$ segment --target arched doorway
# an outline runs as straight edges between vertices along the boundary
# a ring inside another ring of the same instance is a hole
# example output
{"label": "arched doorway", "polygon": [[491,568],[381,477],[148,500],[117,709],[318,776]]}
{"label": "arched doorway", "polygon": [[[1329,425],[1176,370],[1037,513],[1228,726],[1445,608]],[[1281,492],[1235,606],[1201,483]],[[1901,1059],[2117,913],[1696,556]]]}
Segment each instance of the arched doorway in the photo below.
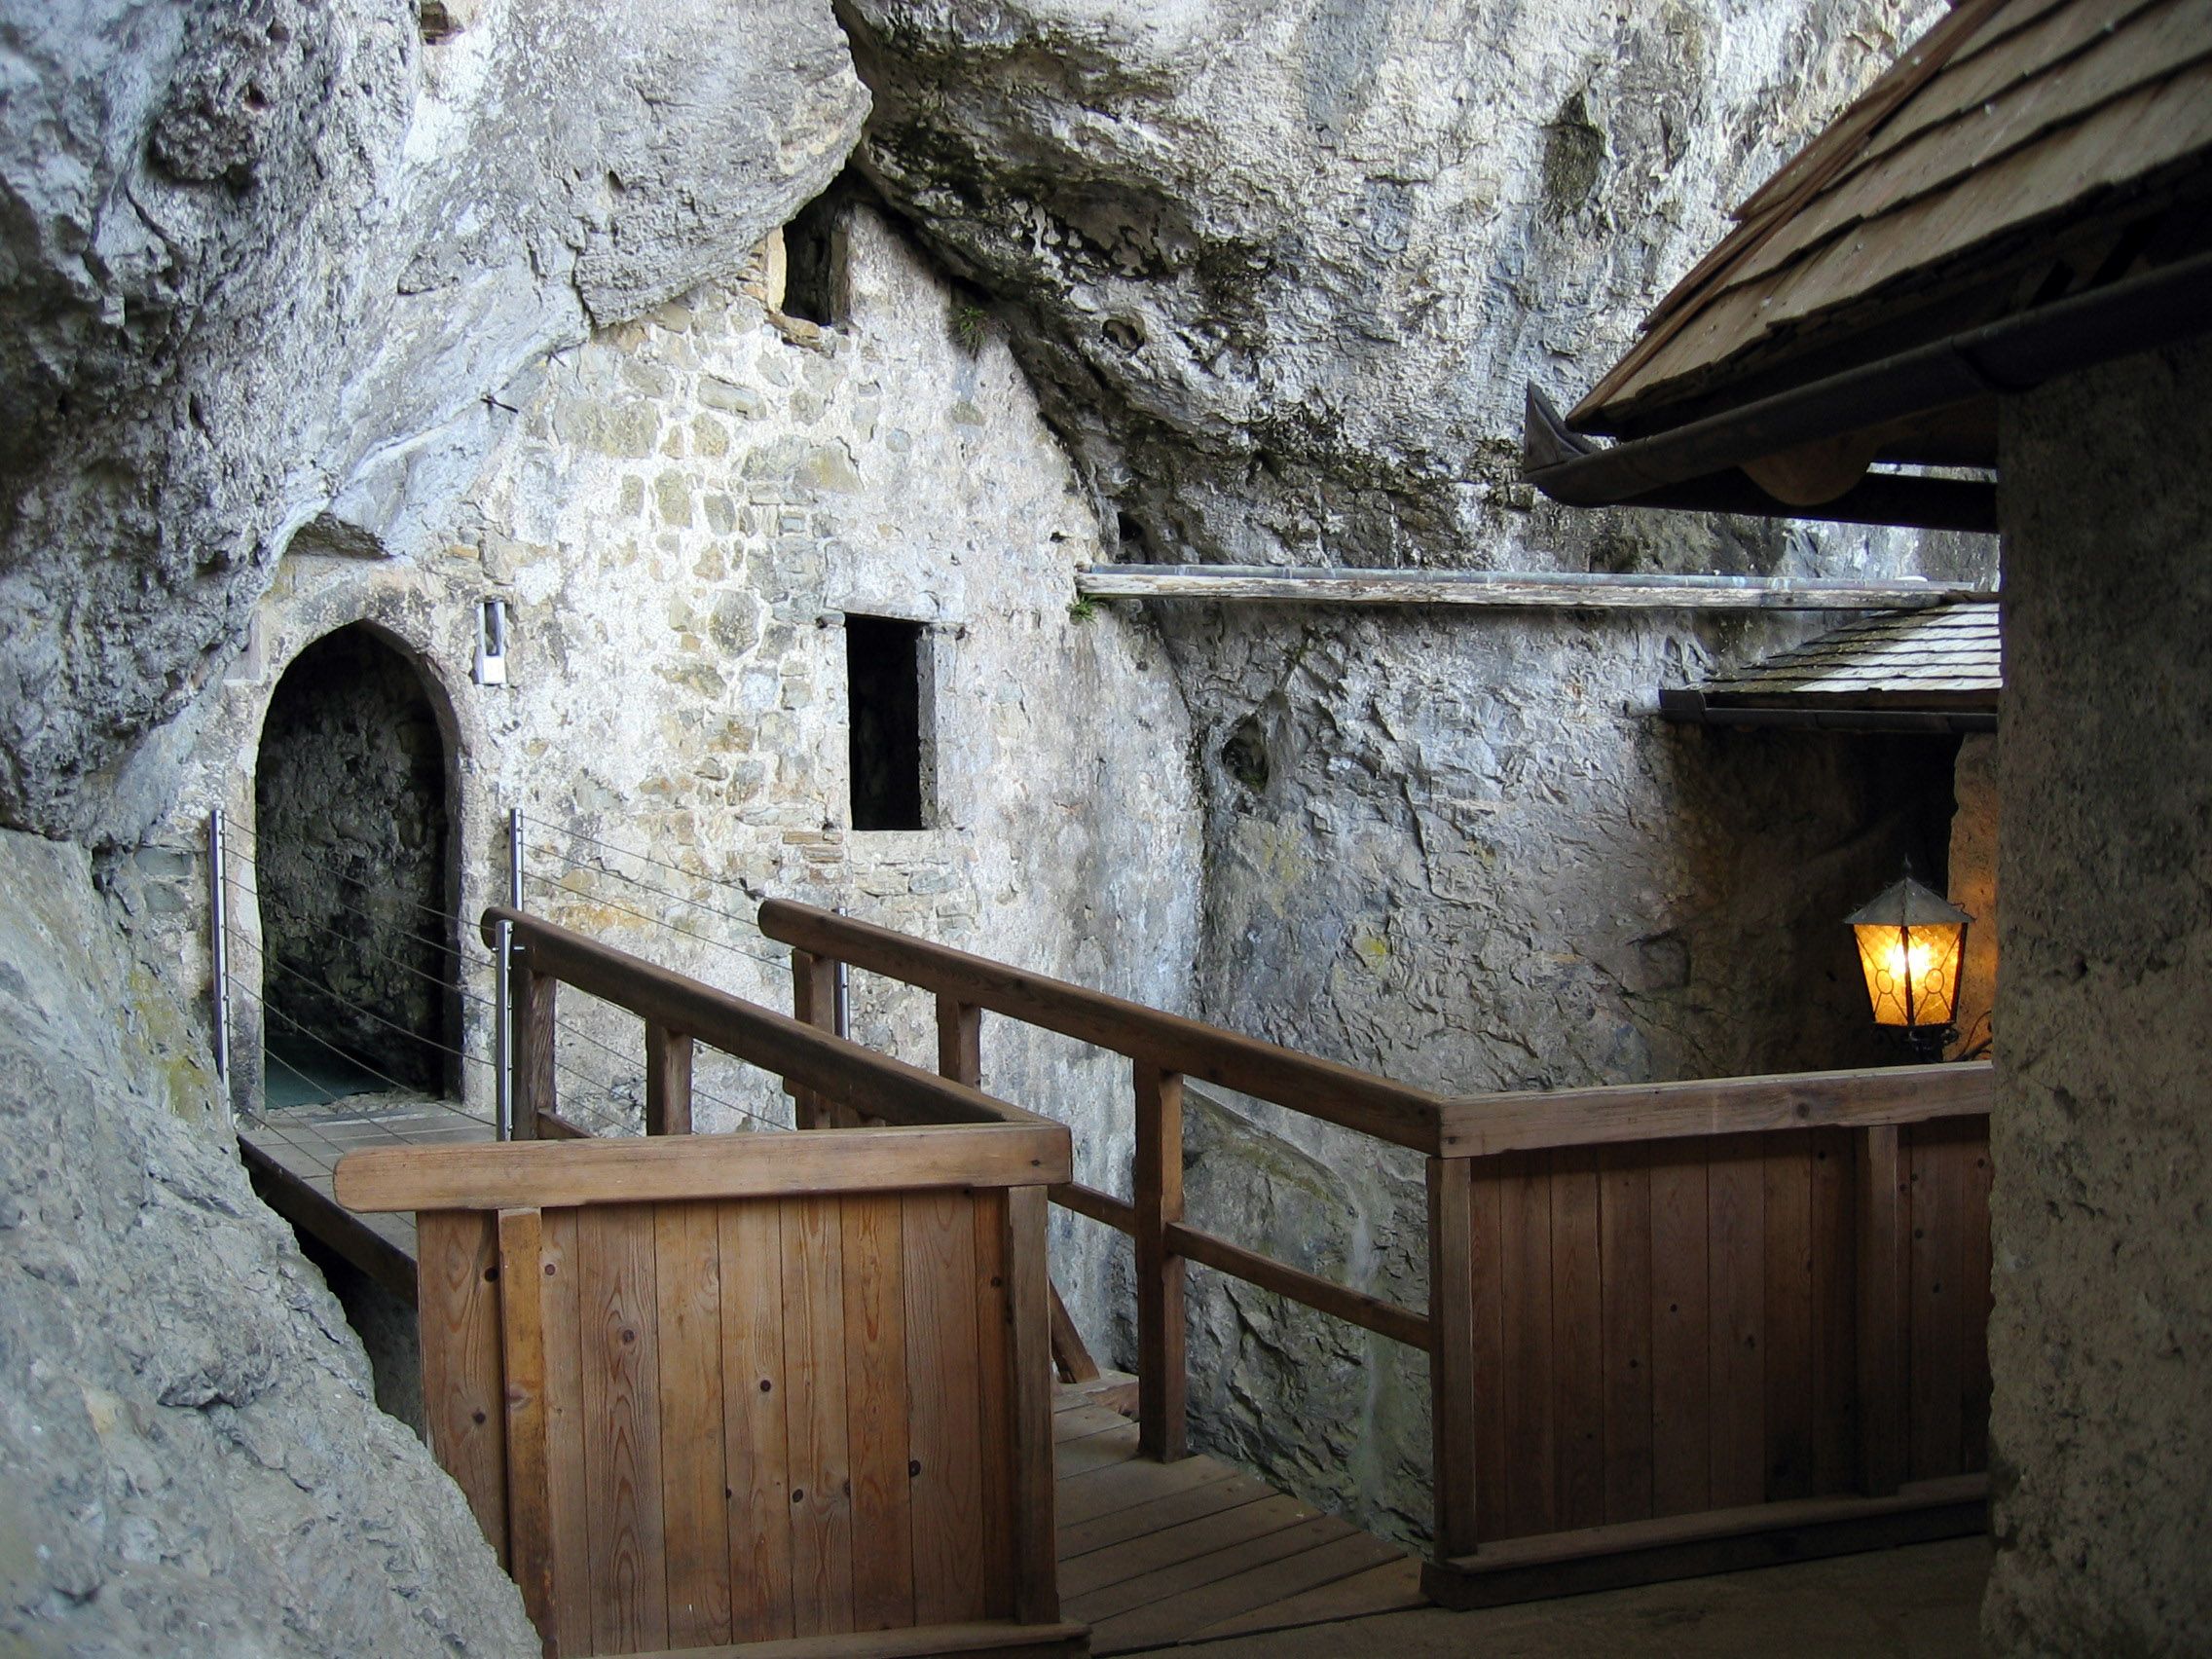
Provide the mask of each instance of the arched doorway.
{"label": "arched doorway", "polygon": [[431,692],[414,663],[368,625],[355,624],[324,637],[300,653],[277,682],[264,723],[255,777],[257,879],[263,934],[269,1103],[274,1106],[401,1087],[438,1093],[458,1088],[452,863],[455,841],[448,744]]}

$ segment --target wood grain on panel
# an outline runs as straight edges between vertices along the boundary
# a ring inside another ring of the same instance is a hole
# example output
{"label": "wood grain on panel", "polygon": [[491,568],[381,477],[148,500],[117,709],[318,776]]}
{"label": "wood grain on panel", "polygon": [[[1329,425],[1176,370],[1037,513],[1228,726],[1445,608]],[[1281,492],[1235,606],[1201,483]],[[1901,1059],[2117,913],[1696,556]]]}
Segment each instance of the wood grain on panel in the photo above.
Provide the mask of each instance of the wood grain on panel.
{"label": "wood grain on panel", "polygon": [[1988,1467],[1988,1425],[1992,1385],[1988,1344],[1989,1322],[1993,1309],[1990,1220],[1991,1165],[1986,1123],[1981,1123],[1963,1151],[1961,1208],[1962,1395],[1962,1465],[1969,1472]]}
{"label": "wood grain on panel", "polygon": [[1813,1293],[1811,1209],[1811,1131],[1787,1131],[1763,1137],[1765,1239],[1764,1287],[1765,1497],[1771,1501],[1807,1497],[1814,1494]]}
{"label": "wood grain on panel", "polygon": [[854,1619],[859,1630],[902,1629],[914,1623],[913,1550],[909,1493],[908,1395],[902,1206],[899,1195],[853,1195],[842,1199],[843,1286],[846,1349],[846,1402],[852,1504]]}
{"label": "wood grain on panel", "polygon": [[496,1219],[492,1214],[464,1211],[427,1211],[418,1214],[418,1294],[424,1415],[431,1448],[441,1467],[460,1485],[486,1537],[504,1566],[508,1565],[503,1382],[501,1365]]}
{"label": "wood grain on panel", "polygon": [[733,1641],[784,1641],[794,1636],[793,1594],[793,1509],[790,1493],[785,1348],[783,1211],[780,1200],[751,1198],[718,1205],[722,1304],[723,1417]]}
{"label": "wood grain on panel", "polygon": [[549,1470],[545,1344],[542,1310],[542,1230],[540,1213],[533,1209],[499,1211],[497,1218],[505,1416],[509,1571],[522,1595],[526,1611],[543,1640],[557,1643],[558,1622],[555,1608],[552,1506]]}
{"label": "wood grain on panel", "polygon": [[1013,1372],[1008,1264],[1010,1223],[1006,1190],[977,1191],[973,1205],[977,1385],[985,1618],[1012,1617],[1016,1585],[1014,1527],[1014,1432],[1012,1389],[1016,1382]]}
{"label": "wood grain on panel", "polygon": [[1511,1154],[1501,1161],[1499,1194],[1505,1367],[1501,1382],[1505,1402],[1504,1476],[1509,1515],[1507,1536],[1554,1530],[1558,1526],[1551,1259],[1551,1187],[1548,1153]]}
{"label": "wood grain on panel", "polygon": [[1552,1343],[1554,1371],[1554,1419],[1558,1458],[1556,1524],[1564,1529],[1599,1525],[1605,1519],[1604,1369],[1601,1252],[1600,1181],[1597,1149],[1567,1149],[1552,1154],[1551,1243],[1553,1274]]}
{"label": "wood grain on panel", "polygon": [[1709,1508],[1711,1490],[1711,1353],[1710,1331],[1708,1142],[1687,1141],[1654,1149],[1649,1180],[1652,1245],[1653,1515],[1658,1517]]}
{"label": "wood grain on panel", "polygon": [[668,1634],[658,1373],[654,1215],[651,1205],[588,1207],[577,1216],[581,1386],[589,1573],[595,1653],[622,1653],[667,1646]]}
{"label": "wood grain on panel", "polygon": [[1812,1361],[1814,1490],[1818,1495],[1853,1491],[1857,1475],[1857,1256],[1852,1131],[1837,1129],[1812,1130],[1810,1218],[1813,1269],[1813,1345]]}
{"label": "wood grain on panel", "polygon": [[1651,1360],[1652,1282],[1649,1160],[1643,1148],[1608,1147],[1600,1152],[1600,1196],[1605,1473],[1604,1521],[1612,1524],[1649,1518],[1652,1502],[1652,1381]]}
{"label": "wood grain on panel", "polygon": [[731,1618],[727,1484],[724,1452],[725,1420],[719,1206],[708,1201],[659,1205],[655,1212],[661,1442],[665,1522],[668,1641],[675,1647],[716,1644],[730,1641]]}
{"label": "wood grain on panel", "polygon": [[784,1326],[794,1634],[800,1637],[843,1634],[853,1629],[852,1524],[847,1425],[840,1200],[832,1197],[787,1200],[783,1211]]}
{"label": "wood grain on panel", "polygon": [[920,1624],[960,1622],[984,1616],[984,1582],[973,1198],[955,1192],[932,1192],[903,1196],[907,1322],[908,1391],[913,1461],[918,1465],[911,1481],[915,1615]]}
{"label": "wood grain on panel", "polygon": [[1505,1376],[1504,1301],[1504,1266],[1500,1233],[1501,1188],[1508,1178],[1502,1158],[1468,1160],[1469,1274],[1471,1280],[1473,1374],[1475,1379],[1473,1434],[1476,1530],[1481,1540],[1507,1536],[1510,1521],[1505,1471],[1506,1425],[1503,1382]]}
{"label": "wood grain on panel", "polygon": [[1910,1475],[1915,1481],[1960,1473],[1963,1454],[1964,1321],[1968,1298],[1962,1295],[1963,1247],[1961,1171],[1966,1147],[1943,1127],[1916,1124],[1908,1132],[1910,1229]]}
{"label": "wood grain on panel", "polygon": [[592,1652],[591,1589],[580,1360],[579,1275],[576,1263],[577,1210],[559,1209],[541,1212],[541,1271],[540,1303],[546,1366],[548,1488],[552,1513],[554,1616],[559,1653],[571,1658]]}
{"label": "wood grain on panel", "polygon": [[1729,1508],[1763,1502],[1765,1488],[1764,1291],[1764,1175],[1758,1136],[1729,1136],[1714,1140],[1708,1173],[1712,1458],[1712,1505]]}

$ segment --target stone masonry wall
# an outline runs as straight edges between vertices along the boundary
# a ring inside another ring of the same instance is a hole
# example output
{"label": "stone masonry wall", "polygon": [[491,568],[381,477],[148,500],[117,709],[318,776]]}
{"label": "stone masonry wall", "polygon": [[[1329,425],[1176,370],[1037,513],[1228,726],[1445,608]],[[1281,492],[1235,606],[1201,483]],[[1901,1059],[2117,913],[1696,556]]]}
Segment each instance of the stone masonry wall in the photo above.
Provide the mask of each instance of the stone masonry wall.
{"label": "stone masonry wall", "polygon": [[2204,1080],[2212,1064],[2212,682],[2202,646],[2212,628],[2212,477],[2170,460],[2212,449],[2203,387],[2212,376],[2212,346],[2200,342],[2056,382],[2008,407],[2002,436],[2007,579],[2005,723],[2000,738],[2002,947],[1997,1014],[1999,1091],[1993,1120],[1995,1306],[1991,1326],[1994,1572],[1984,1609],[1984,1640],[1998,1655],[2199,1651],[2212,1618],[2212,1129]]}
{"label": "stone masonry wall", "polygon": [[[290,659],[329,630],[365,617],[412,647],[450,702],[459,744],[461,916],[504,898],[507,809],[529,814],[527,903],[543,914],[781,1010],[791,1007],[787,958],[749,925],[757,895],[801,898],[1172,1009],[1189,1006],[1200,865],[1188,725],[1160,644],[1140,618],[1071,614],[1073,566],[1098,557],[1095,526],[1004,344],[960,324],[950,291],[878,216],[848,210],[846,319],[824,329],[772,312],[778,262],[767,249],[743,285],[706,287],[548,363],[488,464],[440,508],[413,507],[437,533],[365,558],[306,549],[285,558],[241,664],[202,709],[193,768],[155,849],[117,863],[117,879],[196,846],[204,810],[222,801],[250,834],[252,760],[271,689]],[[853,832],[847,822],[844,611],[900,616],[924,623],[935,817],[922,830]],[[985,1019],[985,1086],[1073,1124],[1086,1179],[1123,1187],[1130,1150],[1125,1065]],[[645,1073],[639,1022],[574,995],[563,999],[562,1109],[609,1127],[637,1125]],[[1112,1239],[1062,1217],[1057,1272],[1088,1325],[1102,1330],[1128,1300]],[[924,995],[853,975],[855,1035],[934,1066],[934,1007]],[[789,1103],[763,1075],[701,1051],[701,1128],[789,1121]],[[469,684],[480,600],[510,603],[509,685]],[[161,947],[202,963],[194,873],[150,882],[177,911]],[[254,1063],[253,950],[240,948],[240,1075]],[[459,940],[470,998],[492,991],[487,953],[469,927]],[[464,1048],[489,1057],[488,1004],[467,1001]],[[489,1105],[489,1069],[476,1057],[463,1070],[470,1099]]]}

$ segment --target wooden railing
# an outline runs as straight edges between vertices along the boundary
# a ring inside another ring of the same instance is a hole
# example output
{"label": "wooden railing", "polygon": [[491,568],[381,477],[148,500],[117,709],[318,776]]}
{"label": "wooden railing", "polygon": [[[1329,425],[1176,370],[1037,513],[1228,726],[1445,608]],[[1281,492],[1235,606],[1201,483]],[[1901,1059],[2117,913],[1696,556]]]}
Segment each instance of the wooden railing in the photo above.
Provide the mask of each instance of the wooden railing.
{"label": "wooden railing", "polygon": [[[537,1139],[360,1151],[339,1164],[337,1198],[352,1209],[417,1211],[425,1413],[432,1446],[517,1582],[550,1655],[620,1653],[759,1641],[883,1655],[997,1649],[1080,1654],[1085,1631],[1057,1621],[1048,1328],[1045,1190],[1072,1172],[1065,1127],[515,911],[487,912],[487,939],[508,924],[516,961],[517,1126]],[[646,1024],[648,1137],[597,1140],[570,1133],[553,1092],[553,1008],[562,983],[625,1008]],[[701,1041],[882,1127],[690,1136],[690,1056]],[[798,1641],[872,1631],[850,1646]]]}
{"label": "wooden railing", "polygon": [[[761,931],[794,949],[794,1006],[800,1019],[826,1024],[838,962],[921,987],[937,996],[940,1072],[965,1086],[979,1085],[979,1014],[987,1010],[1129,1057],[1137,1134],[1128,1199],[1072,1182],[1053,1186],[1052,1200],[1130,1235],[1136,1259],[1140,1445],[1152,1456],[1175,1458],[1186,1451],[1184,1263],[1194,1261],[1429,1353],[1435,1455],[1432,1595],[1455,1605],[1706,1570],[1788,1549],[1802,1554],[1977,1527],[1986,1466],[1989,1065],[1979,1063],[1450,1098],[810,906],[771,900],[759,909]],[[1182,1081],[1188,1075],[1419,1152],[1427,1158],[1429,1303],[1420,1312],[1312,1274],[1189,1225],[1183,1210]]]}

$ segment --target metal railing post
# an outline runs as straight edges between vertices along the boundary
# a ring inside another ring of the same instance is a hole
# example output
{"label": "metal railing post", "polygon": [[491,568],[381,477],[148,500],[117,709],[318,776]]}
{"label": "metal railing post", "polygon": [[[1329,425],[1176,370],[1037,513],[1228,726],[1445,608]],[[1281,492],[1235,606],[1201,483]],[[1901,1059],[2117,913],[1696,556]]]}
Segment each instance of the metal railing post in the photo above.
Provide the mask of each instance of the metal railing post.
{"label": "metal railing post", "polygon": [[208,833],[210,895],[212,1039],[216,1075],[225,1092],[227,1105],[231,1082],[224,814],[219,807],[210,812]]}
{"label": "metal railing post", "polygon": [[[501,1141],[514,1138],[514,1076],[512,965],[512,925],[503,921],[498,924],[496,968],[496,1135]],[[511,907],[520,910],[523,904],[523,816],[520,809],[510,809],[508,827],[508,900]]]}
{"label": "metal railing post", "polygon": [[[849,1006],[849,964],[840,958],[835,963],[830,1029],[835,1036],[845,1039],[850,1038]],[[835,912],[842,916],[843,911],[840,905]]]}

